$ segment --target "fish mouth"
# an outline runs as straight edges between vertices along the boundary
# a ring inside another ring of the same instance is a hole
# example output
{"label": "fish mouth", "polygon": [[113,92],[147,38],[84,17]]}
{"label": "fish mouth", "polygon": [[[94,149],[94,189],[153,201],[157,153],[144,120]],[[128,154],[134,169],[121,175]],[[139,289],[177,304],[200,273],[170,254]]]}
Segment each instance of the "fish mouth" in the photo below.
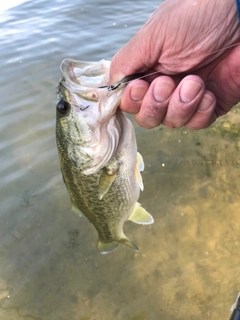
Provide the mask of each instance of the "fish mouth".
{"label": "fish mouth", "polygon": [[74,71],[74,67],[72,61],[67,59],[64,59],[61,64],[60,67],[60,71],[62,75],[62,80],[64,79],[70,83],[75,84],[79,84],[76,80],[76,79]]}
{"label": "fish mouth", "polygon": [[[110,61],[102,60],[98,62],[89,62],[70,59],[67,58],[63,60],[60,66],[61,77],[57,91],[59,91],[57,95],[58,99],[63,98],[71,103],[71,104],[77,112],[86,110],[85,115],[91,113],[91,117],[96,118],[96,123],[102,123],[108,121],[116,111],[118,106],[119,106],[123,88],[121,87],[116,90],[109,90],[105,87],[109,85],[109,79]],[[89,108],[89,106],[94,106],[94,108]]]}
{"label": "fish mouth", "polygon": [[87,88],[97,88],[100,86],[108,85],[108,75],[110,67],[110,61],[103,60],[99,62],[92,62],[80,61],[67,58],[63,60],[60,66],[60,70],[63,78],[73,90],[76,89],[81,89],[78,87]]}
{"label": "fish mouth", "polygon": [[[79,101],[79,98],[89,101],[98,102],[102,99],[106,100],[114,95],[117,97],[121,94],[121,87],[120,90],[109,91],[107,88],[109,84],[109,79],[110,61],[102,60],[98,62],[81,61],[67,58],[63,60],[60,66],[61,75],[60,84],[61,91],[65,93],[66,97],[70,95],[76,100],[76,105]],[[113,98],[115,105],[116,98]]]}

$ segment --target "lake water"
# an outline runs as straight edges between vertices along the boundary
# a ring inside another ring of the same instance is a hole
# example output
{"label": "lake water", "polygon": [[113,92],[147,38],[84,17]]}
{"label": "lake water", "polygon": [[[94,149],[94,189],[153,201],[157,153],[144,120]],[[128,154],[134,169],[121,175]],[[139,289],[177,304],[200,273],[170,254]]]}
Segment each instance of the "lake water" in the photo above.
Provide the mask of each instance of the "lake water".
{"label": "lake water", "polygon": [[160,1],[102,1],[30,0],[25,2],[11,1],[0,8],[1,66],[0,152],[1,156],[0,183],[0,320],[30,319],[41,320],[178,320],[195,319],[228,320],[230,316],[229,310],[240,289],[238,278],[239,268],[240,237],[239,202],[240,182],[240,109],[236,107],[230,114],[222,118],[213,126],[205,130],[194,132],[183,129],[173,130],[160,127],[153,130],[145,130],[135,125],[139,149],[144,158],[146,167],[143,176],[145,188],[139,201],[154,216],[155,222],[152,226],[139,226],[130,222],[125,224],[125,232],[140,249],[138,254],[123,245],[109,255],[101,255],[96,251],[97,233],[85,217],[80,218],[71,211],[70,199],[61,177],[55,141],[55,90],[59,77],[59,63],[66,57],[82,60],[110,59],[117,50],[132,37],[158,5]]}

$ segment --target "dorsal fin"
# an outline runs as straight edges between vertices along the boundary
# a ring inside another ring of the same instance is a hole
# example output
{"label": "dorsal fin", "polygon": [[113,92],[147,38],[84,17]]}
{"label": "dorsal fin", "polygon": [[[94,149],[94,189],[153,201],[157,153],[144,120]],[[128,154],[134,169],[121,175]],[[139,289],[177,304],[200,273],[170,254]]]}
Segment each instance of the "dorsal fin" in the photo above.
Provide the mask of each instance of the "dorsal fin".
{"label": "dorsal fin", "polygon": [[143,171],[144,169],[144,163],[142,155],[138,152],[137,153],[137,162],[139,169],[139,171]]}
{"label": "dorsal fin", "polygon": [[142,157],[140,153],[138,151],[137,153],[137,159],[135,169],[135,175],[138,182],[138,184],[141,190],[143,191],[144,188],[141,174],[140,172],[144,170],[144,162]]}

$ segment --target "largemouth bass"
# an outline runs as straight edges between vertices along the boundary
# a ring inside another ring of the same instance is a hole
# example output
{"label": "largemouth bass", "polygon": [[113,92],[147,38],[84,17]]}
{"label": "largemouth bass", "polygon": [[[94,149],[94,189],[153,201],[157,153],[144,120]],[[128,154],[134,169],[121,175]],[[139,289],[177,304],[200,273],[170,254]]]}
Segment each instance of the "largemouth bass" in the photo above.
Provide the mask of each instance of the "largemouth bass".
{"label": "largemouth bass", "polygon": [[73,211],[79,214],[84,214],[94,226],[98,233],[98,250],[102,253],[108,253],[115,249],[119,244],[124,244],[138,252],[138,248],[125,235],[123,231],[124,221],[129,220],[141,224],[153,224],[153,218],[137,201],[141,190],[143,190],[143,184],[140,172],[145,168],[142,157],[137,151],[136,139],[134,129],[130,120],[126,118],[122,111],[118,108],[124,87],[120,85],[113,88],[108,87],[110,62],[103,60],[96,62],[83,62],[69,59],[65,59],[60,66],[62,76],[57,89],[56,138],[63,179],[70,195]]}

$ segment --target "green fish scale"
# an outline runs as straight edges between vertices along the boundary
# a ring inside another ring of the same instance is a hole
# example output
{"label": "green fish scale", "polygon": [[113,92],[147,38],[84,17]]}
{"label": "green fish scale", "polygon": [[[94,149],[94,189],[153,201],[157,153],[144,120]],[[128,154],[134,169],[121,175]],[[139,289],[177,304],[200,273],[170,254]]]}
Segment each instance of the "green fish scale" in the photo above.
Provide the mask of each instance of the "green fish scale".
{"label": "green fish scale", "polygon": [[125,222],[124,217],[129,216],[132,210],[131,203],[132,203],[130,185],[128,185],[127,180],[123,179],[121,169],[119,171],[108,193],[100,201],[98,197],[99,193],[98,183],[102,170],[92,175],[85,175],[81,170],[77,170],[72,164],[70,160],[62,158],[62,170],[65,182],[69,192],[72,201],[75,205],[89,220],[95,227],[98,232],[100,240],[107,242],[119,240],[121,235],[118,230],[122,230],[124,222]]}

